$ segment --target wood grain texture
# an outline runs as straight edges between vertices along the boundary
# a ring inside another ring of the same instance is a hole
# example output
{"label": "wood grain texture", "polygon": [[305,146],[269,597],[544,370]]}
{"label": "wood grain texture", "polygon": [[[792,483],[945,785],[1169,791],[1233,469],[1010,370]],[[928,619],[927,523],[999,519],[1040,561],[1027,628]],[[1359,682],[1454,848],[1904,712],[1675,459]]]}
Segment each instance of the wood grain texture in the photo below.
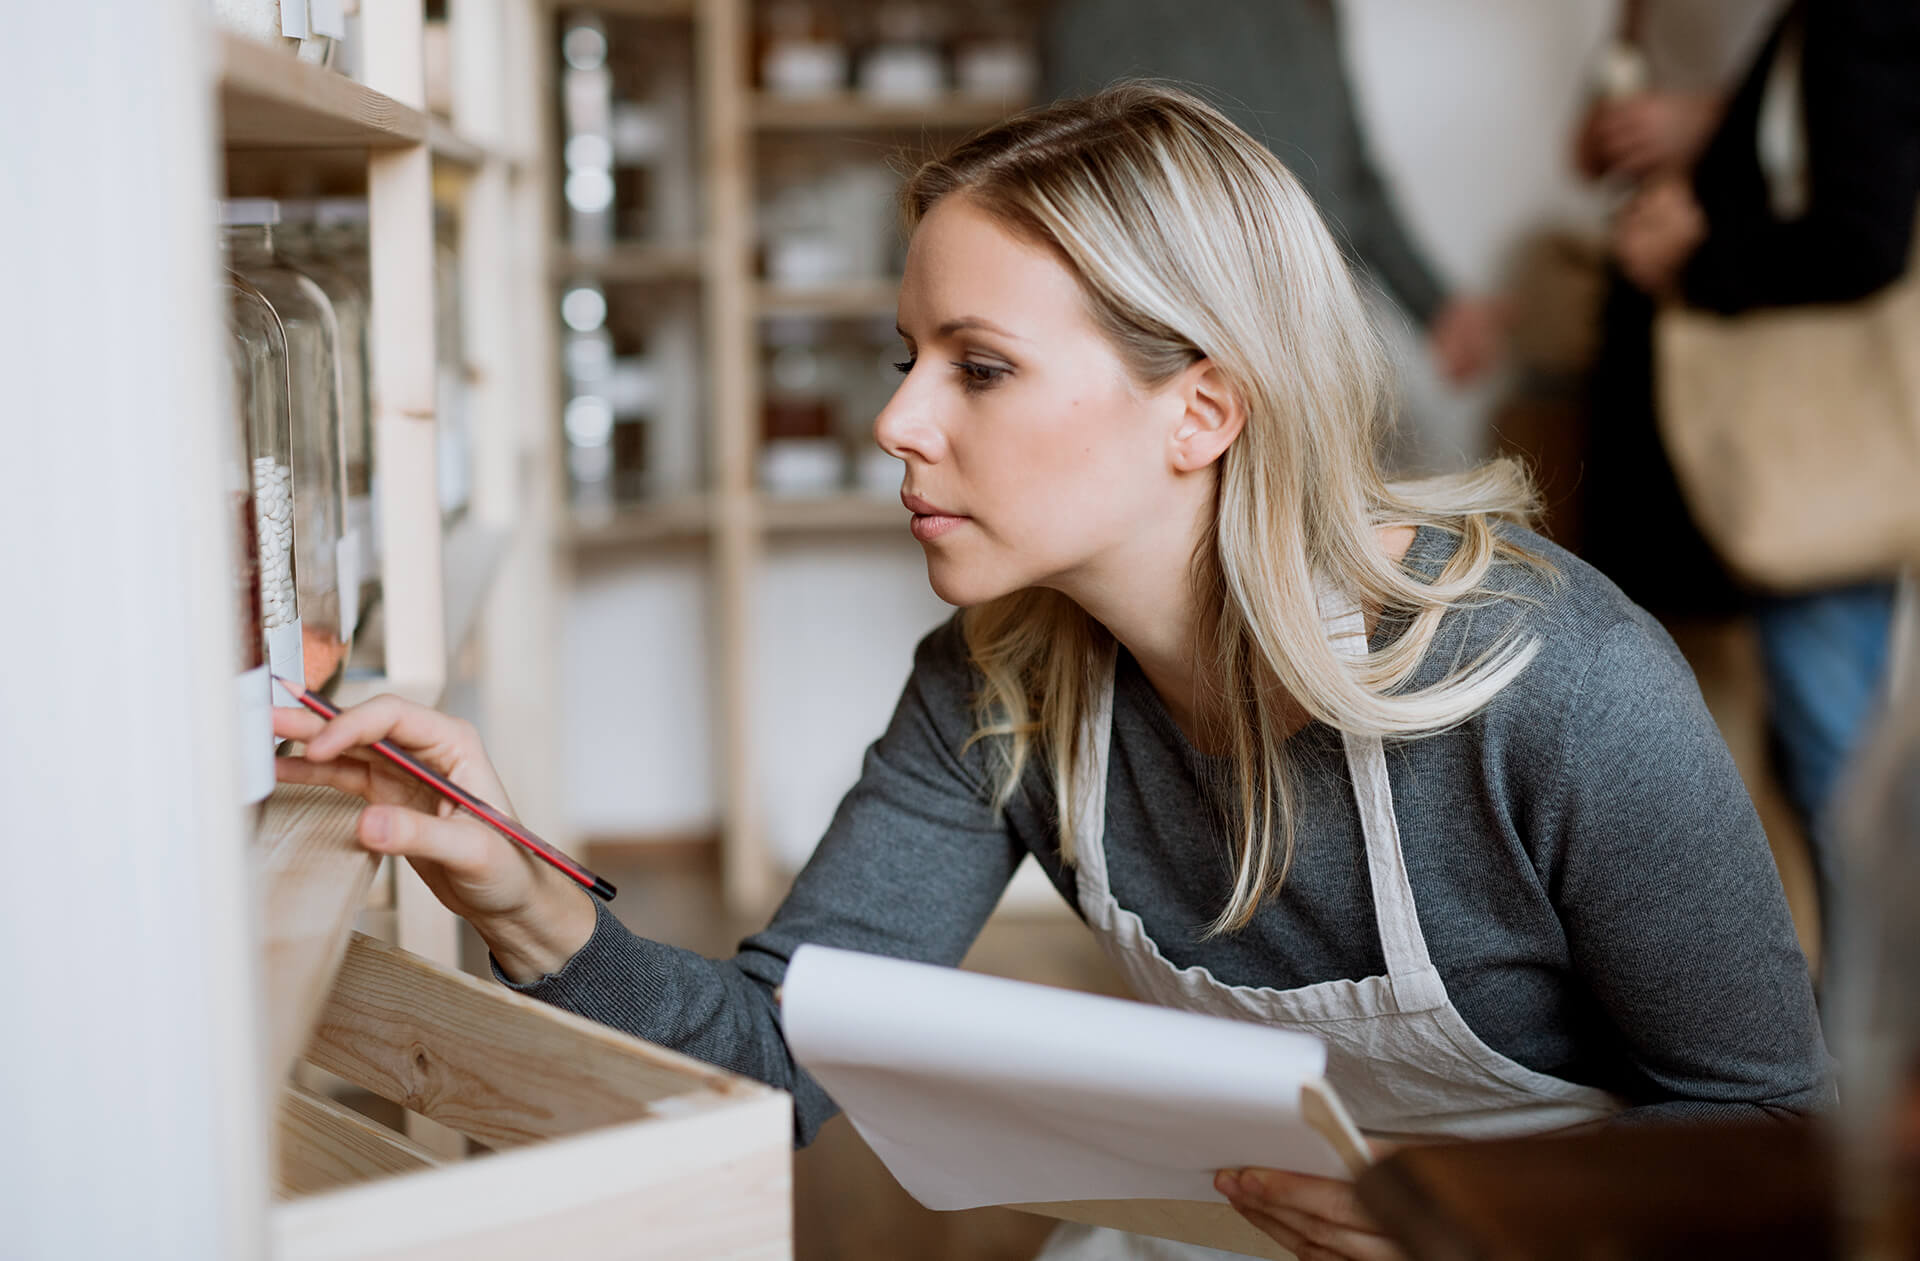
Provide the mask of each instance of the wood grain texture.
{"label": "wood grain texture", "polygon": [[216,45],[223,135],[227,147],[293,149],[392,148],[418,144],[427,138],[429,127],[426,114],[332,71],[313,65],[241,36],[222,32]]}
{"label": "wood grain texture", "polygon": [[378,859],[358,846],[354,836],[363,801],[327,788],[282,785],[269,799],[255,852],[263,893],[260,929],[262,934],[268,1080],[283,1080],[310,1035],[344,953],[355,915],[364,902]]}
{"label": "wood grain texture", "polygon": [[706,1111],[633,1124],[414,1175],[337,1191],[277,1206],[272,1218],[273,1256],[280,1261],[517,1261],[547,1257],[590,1257],[614,1261],[778,1261],[791,1257],[791,1111],[786,1095],[764,1090]]}
{"label": "wood grain texture", "polygon": [[438,968],[394,946],[355,934],[306,1056],[313,1063],[372,1092],[490,1145],[509,1146],[766,1093],[768,1088],[470,976]]}
{"label": "wood grain texture", "polygon": [[277,1188],[282,1196],[313,1194],[386,1176],[432,1168],[439,1163],[431,1155],[388,1128],[311,1091],[290,1085],[282,1094],[279,1113]]}
{"label": "wood grain texture", "polygon": [[1013,1205],[1009,1207],[1047,1217],[1184,1242],[1277,1261],[1294,1261],[1294,1254],[1251,1225],[1227,1204],[1168,1200],[1127,1200],[1123,1201],[1085,1201]]}

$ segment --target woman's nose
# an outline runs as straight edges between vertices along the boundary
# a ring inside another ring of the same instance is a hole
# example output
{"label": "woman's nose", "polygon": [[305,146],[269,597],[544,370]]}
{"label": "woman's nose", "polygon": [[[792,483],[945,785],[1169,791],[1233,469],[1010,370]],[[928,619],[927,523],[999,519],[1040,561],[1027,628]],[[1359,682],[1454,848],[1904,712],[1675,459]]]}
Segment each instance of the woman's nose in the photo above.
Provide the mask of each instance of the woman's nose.
{"label": "woman's nose", "polygon": [[939,429],[924,383],[915,381],[915,373],[911,372],[902,381],[875,421],[874,430],[876,442],[884,450],[899,459],[934,463],[944,455],[944,438]]}

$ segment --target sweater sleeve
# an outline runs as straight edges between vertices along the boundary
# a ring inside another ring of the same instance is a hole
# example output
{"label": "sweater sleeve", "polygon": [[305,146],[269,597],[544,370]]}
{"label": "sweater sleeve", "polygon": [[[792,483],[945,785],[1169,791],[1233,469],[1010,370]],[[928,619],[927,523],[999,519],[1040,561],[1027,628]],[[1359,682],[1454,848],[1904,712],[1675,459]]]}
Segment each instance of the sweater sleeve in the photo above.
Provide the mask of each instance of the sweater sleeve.
{"label": "sweater sleeve", "polygon": [[983,745],[968,749],[972,675],[956,620],[923,639],[906,687],[886,732],[866,753],[861,776],[841,803],[828,831],[768,927],[745,941],[731,959],[713,960],[629,932],[603,905],[591,939],[560,970],[516,989],[563,1008],[793,1093],[796,1143],[805,1145],[837,1107],[794,1060],[785,1043],[773,994],[795,949],[806,942],[947,965],[958,964],[995,906],[1024,850],[990,805]]}
{"label": "sweater sleeve", "polygon": [[1643,1103],[1624,1114],[1624,1121],[1785,1116],[1830,1108],[1834,1094],[1808,973],[1761,823],[1684,660],[1661,630],[1636,618],[1616,624],[1604,639],[1570,706],[1563,739],[1552,831],[1557,861],[1543,876],[1563,924],[1574,969],[1608,1018],[1622,1054],[1641,1079]]}

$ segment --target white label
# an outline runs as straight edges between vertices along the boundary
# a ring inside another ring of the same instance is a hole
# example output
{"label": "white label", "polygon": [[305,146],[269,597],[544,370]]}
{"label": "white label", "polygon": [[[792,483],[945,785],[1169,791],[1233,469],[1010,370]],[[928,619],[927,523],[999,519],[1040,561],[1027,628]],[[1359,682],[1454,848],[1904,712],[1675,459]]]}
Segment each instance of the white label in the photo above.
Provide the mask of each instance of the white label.
{"label": "white label", "polygon": [[[265,633],[270,667],[276,677],[304,686],[305,673],[302,625],[297,617],[280,627],[268,628]],[[273,704],[277,707],[300,707],[298,700],[276,681],[273,688]]]}
{"label": "white label", "polygon": [[344,39],[346,34],[345,6],[342,0],[307,0],[307,19],[313,35]]}
{"label": "white label", "polygon": [[336,544],[337,579],[339,586],[339,601],[342,638],[351,638],[359,623],[359,613],[361,543],[357,531],[349,530]]}
{"label": "white label", "polygon": [[281,32],[283,36],[304,39],[310,36],[307,0],[280,0]]}
{"label": "white label", "polygon": [[263,800],[272,792],[275,784],[274,749],[271,708],[273,687],[268,665],[239,674],[235,681],[236,714],[237,772],[242,802],[249,804]]}

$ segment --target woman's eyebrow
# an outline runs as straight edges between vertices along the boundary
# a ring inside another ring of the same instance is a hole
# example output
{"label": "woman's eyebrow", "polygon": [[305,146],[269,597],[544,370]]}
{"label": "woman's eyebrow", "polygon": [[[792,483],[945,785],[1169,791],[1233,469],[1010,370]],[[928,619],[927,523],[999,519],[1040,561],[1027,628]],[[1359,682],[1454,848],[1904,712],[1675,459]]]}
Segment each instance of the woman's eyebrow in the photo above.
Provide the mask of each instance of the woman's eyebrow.
{"label": "woman's eyebrow", "polygon": [[[958,332],[974,329],[990,332],[1014,341],[1023,342],[1027,340],[981,317],[973,316],[963,316],[942,323],[936,330],[936,336],[946,337]],[[911,340],[910,335],[896,323],[896,332],[904,339]]]}

